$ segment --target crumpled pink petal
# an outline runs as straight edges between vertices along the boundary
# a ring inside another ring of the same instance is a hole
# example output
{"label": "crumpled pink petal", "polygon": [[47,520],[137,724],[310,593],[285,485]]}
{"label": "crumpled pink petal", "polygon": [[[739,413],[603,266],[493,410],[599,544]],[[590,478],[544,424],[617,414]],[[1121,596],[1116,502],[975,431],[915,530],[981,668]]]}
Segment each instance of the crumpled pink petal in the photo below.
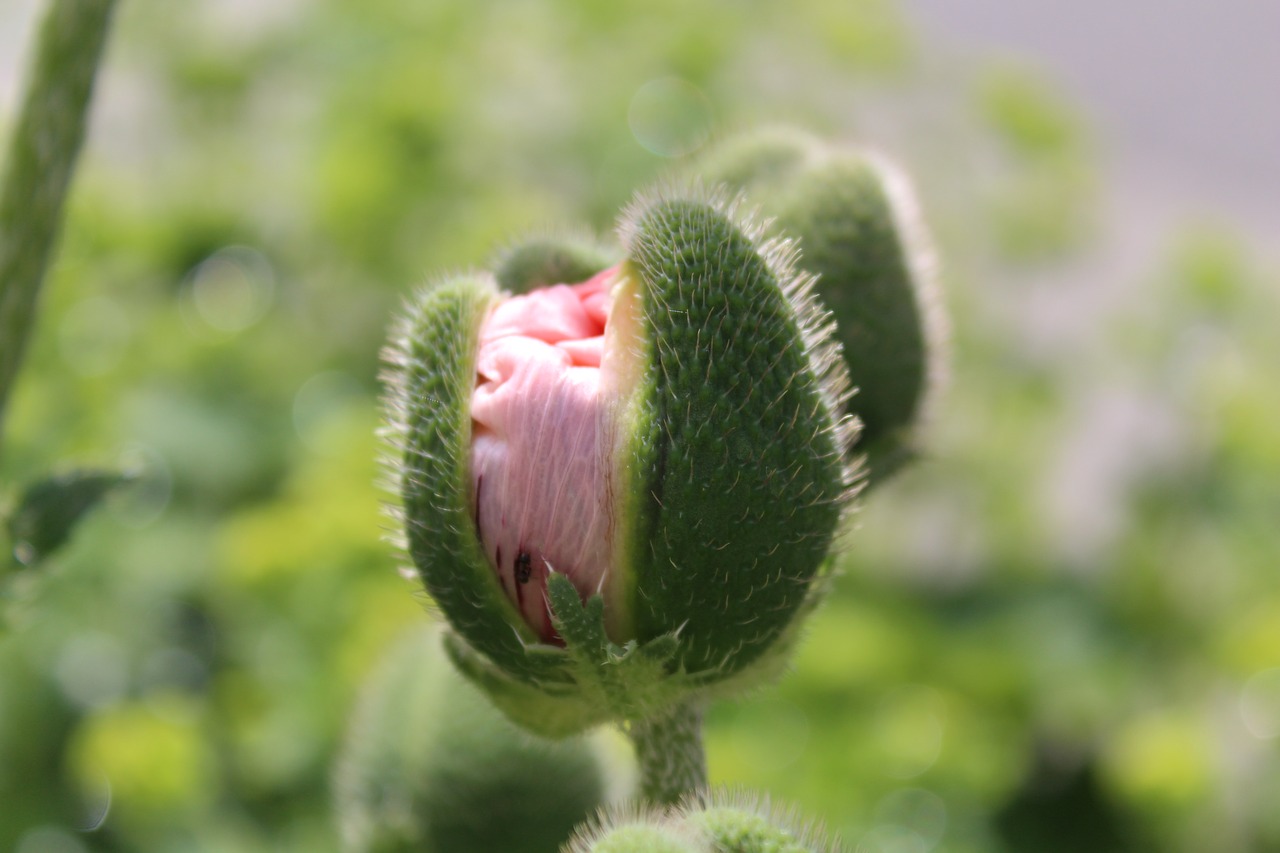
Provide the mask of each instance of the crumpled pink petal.
{"label": "crumpled pink petal", "polygon": [[477,363],[478,383],[472,398],[473,435],[471,461],[475,523],[483,547],[508,596],[544,640],[558,642],[546,602],[546,580],[551,570],[567,575],[584,597],[598,590],[609,564],[608,448],[607,407],[602,399],[600,370],[611,297],[609,285],[617,269],[612,268],[578,285],[556,285],[507,299],[494,308],[481,327]]}

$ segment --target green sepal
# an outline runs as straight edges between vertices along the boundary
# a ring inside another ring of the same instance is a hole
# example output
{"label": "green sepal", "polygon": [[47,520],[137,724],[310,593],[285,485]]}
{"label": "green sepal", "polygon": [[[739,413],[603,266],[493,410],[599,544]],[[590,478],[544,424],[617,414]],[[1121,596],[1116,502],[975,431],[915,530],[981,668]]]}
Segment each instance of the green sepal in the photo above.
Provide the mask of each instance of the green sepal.
{"label": "green sepal", "polygon": [[582,282],[617,262],[619,253],[586,236],[545,236],[527,240],[508,248],[497,256],[493,266],[495,280],[500,288],[516,293],[523,293],[535,288],[563,283],[570,284]]}
{"label": "green sepal", "polygon": [[397,451],[391,465],[398,478],[407,549],[431,598],[466,642],[514,677],[530,682],[563,681],[562,656],[527,654],[526,650],[540,641],[505,594],[481,547],[473,519],[469,473],[471,433],[470,401],[475,382],[479,327],[498,295],[493,282],[485,276],[458,277],[424,292],[412,303],[396,341],[387,351],[391,437]]}
{"label": "green sepal", "polygon": [[826,382],[814,317],[806,317],[798,277],[783,258],[714,201],[675,197],[640,207],[623,228],[629,254],[622,271],[638,294],[643,351],[649,352],[638,411],[631,417],[623,465],[628,503],[623,511],[622,571],[630,573],[636,638],[645,641],[679,630],[679,650],[671,666],[700,678],[728,678],[753,664],[784,634],[801,608],[827,554],[849,490],[836,397]]}
{"label": "green sepal", "polygon": [[549,587],[557,628],[566,642],[565,648],[542,645],[529,646],[524,653],[531,658],[544,658],[543,666],[558,672],[567,670],[570,680],[517,680],[451,631],[444,632],[443,646],[454,666],[475,686],[483,692],[510,721],[536,735],[556,739],[573,736],[605,723],[652,718],[679,703],[701,697],[708,699],[741,694],[777,681],[785,672],[793,652],[803,634],[803,622],[825,596],[830,578],[825,571],[811,587],[805,602],[787,629],[751,665],[726,678],[717,672],[691,673],[668,671],[680,648],[679,632],[662,635],[646,643],[613,644],[604,631],[601,597],[595,595],[583,604],[569,581],[561,576],[552,576]]}
{"label": "green sepal", "polygon": [[767,798],[745,790],[715,789],[695,793],[679,806],[678,812],[685,824],[703,834],[712,853],[841,853],[846,849],[839,839],[831,835],[821,823],[805,817],[794,809],[777,807]]}
{"label": "green sepal", "polygon": [[681,853],[841,853],[847,848],[819,823],[803,816],[793,809],[780,809],[763,796],[742,790],[696,791],[672,807],[634,806],[612,807],[603,811],[592,823],[580,826],[563,850],[567,853],[652,853],[674,851]]}
{"label": "green sepal", "polygon": [[112,492],[134,480],[134,475],[120,472],[90,469],[77,469],[47,477],[32,484],[25,489],[5,523],[12,545],[12,559],[21,565],[32,566],[44,560],[69,540],[79,522]]}
{"label": "green sepal", "polygon": [[612,828],[598,839],[579,842],[580,846],[570,848],[573,853],[714,853],[703,836],[677,824],[659,818],[650,823],[634,823]]}
{"label": "green sepal", "polygon": [[690,810],[686,818],[691,824],[704,832],[709,839],[709,850],[715,853],[832,853],[833,849],[825,839],[820,844],[806,838],[804,831],[796,831],[766,815],[729,806],[713,806],[702,811]]}
{"label": "green sepal", "polygon": [[862,436],[855,449],[867,456],[870,483],[880,482],[917,454],[918,425],[942,374],[945,326],[927,239],[910,187],[893,166],[875,155],[830,145],[797,129],[777,128],[731,137],[702,160],[698,172],[702,179],[741,191],[773,219],[771,234],[798,239],[801,268],[818,276],[817,293],[835,316],[851,379],[858,390],[849,407],[863,422]]}

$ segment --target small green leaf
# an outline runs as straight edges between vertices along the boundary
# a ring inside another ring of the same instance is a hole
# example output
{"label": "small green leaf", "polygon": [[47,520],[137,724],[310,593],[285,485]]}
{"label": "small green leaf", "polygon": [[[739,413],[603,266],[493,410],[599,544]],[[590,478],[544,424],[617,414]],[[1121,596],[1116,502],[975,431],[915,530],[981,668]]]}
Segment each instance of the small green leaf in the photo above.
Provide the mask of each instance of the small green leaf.
{"label": "small green leaf", "polygon": [[584,658],[590,663],[599,664],[604,662],[607,656],[608,641],[605,635],[603,619],[603,599],[599,596],[592,596],[584,605],[571,581],[564,574],[553,574],[547,581],[548,599],[551,605],[554,623],[572,653]]}
{"label": "small green leaf", "polygon": [[13,544],[13,558],[22,565],[31,566],[39,563],[65,544],[82,518],[111,492],[134,479],[133,474],[89,469],[79,469],[52,476],[34,483],[27,488],[7,520],[7,528]]}

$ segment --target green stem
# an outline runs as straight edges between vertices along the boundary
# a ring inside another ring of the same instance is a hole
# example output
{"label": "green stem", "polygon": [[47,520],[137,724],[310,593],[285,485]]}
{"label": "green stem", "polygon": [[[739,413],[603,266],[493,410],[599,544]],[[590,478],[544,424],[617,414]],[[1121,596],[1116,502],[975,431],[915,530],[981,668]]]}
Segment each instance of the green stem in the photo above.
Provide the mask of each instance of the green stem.
{"label": "green stem", "polygon": [[677,803],[684,795],[707,787],[707,774],[705,752],[702,739],[703,710],[701,704],[688,703],[678,706],[669,715],[642,722],[633,722],[627,732],[634,746],[641,775],[641,793],[646,800],[654,804],[669,805]]}
{"label": "green stem", "polygon": [[21,111],[11,138],[0,185],[0,427],[2,431],[6,404],[32,328],[39,289],[50,259],[59,228],[65,195],[83,137],[94,76],[99,62],[115,0],[52,0],[43,21]]}

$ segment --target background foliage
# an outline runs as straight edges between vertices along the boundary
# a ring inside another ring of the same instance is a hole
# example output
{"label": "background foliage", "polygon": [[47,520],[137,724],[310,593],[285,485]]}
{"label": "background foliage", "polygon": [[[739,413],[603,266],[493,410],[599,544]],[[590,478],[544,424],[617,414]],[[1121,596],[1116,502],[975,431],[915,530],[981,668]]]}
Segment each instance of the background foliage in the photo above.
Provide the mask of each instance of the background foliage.
{"label": "background foliage", "polygon": [[1102,310],[1096,284],[1061,276],[1052,293],[1027,288],[1028,276],[1067,262],[1098,233],[1091,134],[1047,83],[1021,69],[977,67],[939,73],[889,2],[439,2],[300,0],[268,4],[134,0],[121,6],[59,260],[50,279],[27,369],[13,399],[0,483],[23,484],[64,460],[140,467],[145,478],[81,527],[73,544],[38,575],[11,569],[0,607],[0,848],[20,850],[335,851],[329,773],[357,689],[393,637],[425,617],[378,532],[376,361],[390,311],[432,270],[475,267],[521,233],[582,222],[603,232],[629,198],[718,132],[783,119],[846,138],[881,142],[916,173],[939,236],[954,327],[953,387],[937,408],[933,457],[874,494],[849,537],[843,576],[786,681],[749,701],[713,710],[708,737],[711,779],[766,790],[824,820],[859,851],[1280,849],[1280,584],[1280,441],[1280,343],[1273,332],[1278,279],[1224,233],[1188,226],[1132,281],[1108,282]]}

